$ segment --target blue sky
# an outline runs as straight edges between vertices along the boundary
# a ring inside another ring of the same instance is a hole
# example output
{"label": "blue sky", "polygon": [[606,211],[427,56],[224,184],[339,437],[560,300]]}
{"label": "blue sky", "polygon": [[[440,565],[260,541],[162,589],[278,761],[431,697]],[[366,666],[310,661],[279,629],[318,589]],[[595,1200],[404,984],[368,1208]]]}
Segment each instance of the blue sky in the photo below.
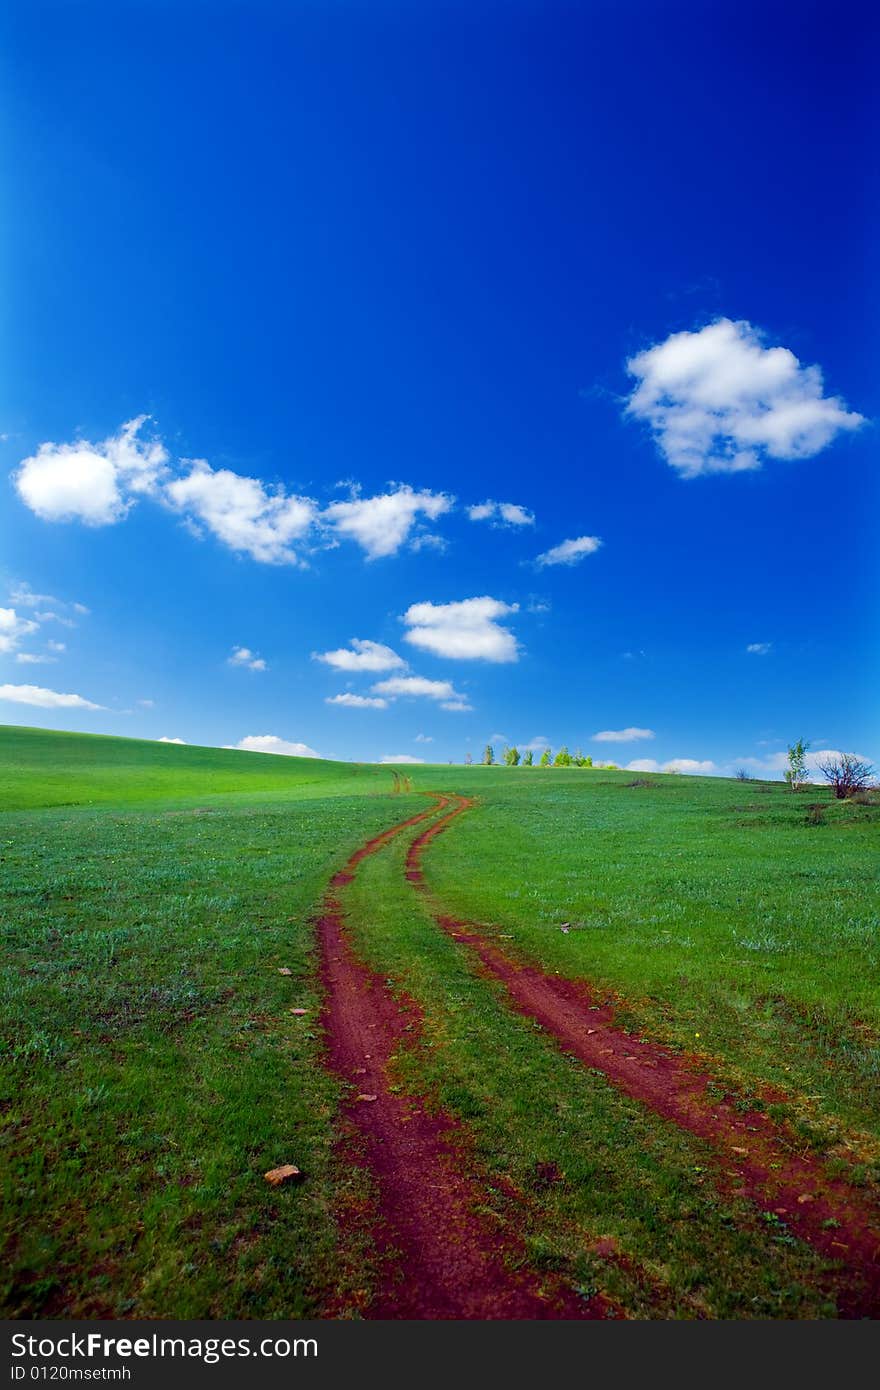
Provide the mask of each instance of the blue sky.
{"label": "blue sky", "polygon": [[335,758],[461,760],[491,739],[576,748],[623,764],[773,770],[794,737],[878,759],[877,182],[870,177],[879,126],[870,64],[879,25],[867,6],[608,4],[47,4],[35,0],[3,8],[4,368],[0,390],[0,720],[225,746],[265,737]]}

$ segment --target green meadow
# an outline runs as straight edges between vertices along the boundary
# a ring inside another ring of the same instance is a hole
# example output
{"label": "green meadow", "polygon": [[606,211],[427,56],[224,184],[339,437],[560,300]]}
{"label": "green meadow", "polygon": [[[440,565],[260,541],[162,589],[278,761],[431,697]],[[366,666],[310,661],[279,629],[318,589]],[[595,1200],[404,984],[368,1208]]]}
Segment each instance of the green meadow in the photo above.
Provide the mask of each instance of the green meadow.
{"label": "green meadow", "polygon": [[[430,890],[446,908],[503,936],[506,949],[549,970],[589,980],[629,1028],[699,1058],[746,1106],[768,1106],[820,1161],[869,1188],[878,1183],[880,803],[834,801],[818,786],[794,796],[779,784],[571,769],[405,767],[396,783],[389,768],[0,727],[0,919],[4,942],[0,1036],[2,1143],[2,1309],[6,1316],[287,1317],[338,1315],[364,1304],[376,1275],[374,1255],[361,1227],[338,1216],[370,1201],[370,1177],[336,1149],[342,1085],[322,1067],[321,991],[312,920],[330,877],[365,839],[426,807],[424,792],[450,790],[475,798],[475,806],[430,844],[423,863]],[[586,1293],[600,1287],[632,1317],[815,1317],[835,1314],[820,1258],[742,1200],[718,1196],[701,1143],[618,1093],[604,1078],[562,1056],[437,927],[403,876],[405,836],[365,862],[344,899],[349,931],[359,955],[422,1006],[424,1035],[398,1056],[396,1085],[431,1096],[460,1119],[500,1213],[509,1183],[527,1196],[517,1217],[531,1262],[560,1272]],[[296,1187],[269,1188],[263,1172],[290,1161],[307,1175]],[[609,1269],[592,1248],[610,1235],[626,1257]]]}
{"label": "green meadow", "polygon": [[793,796],[782,783],[559,769],[523,771],[479,769],[467,790],[483,803],[433,843],[424,861],[427,880],[446,908],[467,919],[501,926],[508,948],[562,975],[586,978],[622,999],[633,1024],[692,1052],[710,1055],[745,1090],[770,1081],[800,1094],[803,1123],[829,1136],[840,1126],[862,1132],[865,1152],[876,1157],[880,1138],[880,794],[850,802],[835,800],[827,786],[811,786]]}

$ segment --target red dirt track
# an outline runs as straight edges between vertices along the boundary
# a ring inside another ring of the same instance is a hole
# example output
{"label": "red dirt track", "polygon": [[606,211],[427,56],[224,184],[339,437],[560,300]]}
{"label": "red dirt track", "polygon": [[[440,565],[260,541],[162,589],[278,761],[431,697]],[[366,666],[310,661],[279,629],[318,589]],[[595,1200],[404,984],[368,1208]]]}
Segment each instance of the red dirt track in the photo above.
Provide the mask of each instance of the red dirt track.
{"label": "red dirt track", "polygon": [[[723,1190],[747,1197],[842,1268],[832,1283],[843,1316],[880,1316],[880,1214],[857,1188],[825,1174],[820,1162],[796,1152],[796,1140],[760,1112],[739,1113],[730,1102],[711,1100],[706,1091],[710,1076],[653,1043],[637,1039],[614,1027],[612,1009],[598,1004],[587,983],[546,974],[507,955],[475,925],[457,921],[431,905],[437,924],[451,937],[476,952],[485,970],[505,986],[514,1009],[536,1021],[556,1039],[561,1049],[607,1077],[615,1086],[683,1129],[710,1143],[719,1151],[725,1170],[716,1177]],[[416,888],[426,893],[420,861],[426,845],[474,803],[467,798],[455,797],[456,805],[413,840],[407,855],[406,877]]]}
{"label": "red dirt track", "polygon": [[451,1117],[430,1112],[422,1098],[394,1093],[390,1067],[397,1050],[417,1036],[421,1018],[414,1003],[392,995],[382,979],[356,960],[346,938],[342,909],[336,892],[352,881],[359,863],[405,830],[449,804],[442,797],[431,809],[390,829],[361,847],[334,878],[318,924],[326,1002],[323,1015],[329,1066],[367,1099],[352,1099],[345,1108],[346,1119],[356,1135],[356,1162],[366,1161],[377,1185],[379,1210],[374,1237],[383,1258],[383,1274],[376,1298],[364,1312],[367,1317],[392,1319],[585,1319],[615,1316],[601,1296],[585,1301],[551,1275],[539,1275],[526,1267],[519,1242],[483,1212],[498,1202],[473,1173],[461,1171],[467,1155],[466,1137]]}

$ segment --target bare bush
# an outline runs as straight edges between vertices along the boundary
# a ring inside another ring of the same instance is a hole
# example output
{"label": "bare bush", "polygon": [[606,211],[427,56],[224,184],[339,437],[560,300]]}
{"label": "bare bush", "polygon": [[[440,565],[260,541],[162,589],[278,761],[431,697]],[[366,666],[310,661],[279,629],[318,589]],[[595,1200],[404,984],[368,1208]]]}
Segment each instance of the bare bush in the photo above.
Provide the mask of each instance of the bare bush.
{"label": "bare bush", "polygon": [[742,782],[749,782],[753,779],[746,768],[740,767],[735,771],[735,780]]}
{"label": "bare bush", "polygon": [[874,771],[871,764],[850,753],[843,753],[830,756],[819,764],[819,770],[832,788],[837,799],[845,799],[857,793],[866,791],[871,787]]}

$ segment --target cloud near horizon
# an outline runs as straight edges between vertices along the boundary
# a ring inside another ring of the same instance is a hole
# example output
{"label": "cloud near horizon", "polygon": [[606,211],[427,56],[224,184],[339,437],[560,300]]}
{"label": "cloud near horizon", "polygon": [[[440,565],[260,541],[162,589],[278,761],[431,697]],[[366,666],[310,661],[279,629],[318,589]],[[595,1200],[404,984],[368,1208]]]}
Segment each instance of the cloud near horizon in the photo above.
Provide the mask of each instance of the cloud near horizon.
{"label": "cloud near horizon", "polygon": [[691,775],[708,775],[717,771],[716,764],[711,760],[699,760],[687,758],[674,758],[662,763],[652,759],[637,759],[626,764],[626,771],[643,772],[678,772]]}
{"label": "cloud near horizon", "polygon": [[236,745],[223,745],[223,748],[232,751],[243,751],[309,758],[319,758],[320,756],[315,750],[303,743],[289,741],[274,735],[252,735],[244,737]]}
{"label": "cloud near horizon", "polygon": [[23,704],[46,709],[73,708],[95,711],[106,711],[107,707],[91,701],[77,694],[57,692],[53,690],[31,685],[19,685],[5,684],[0,686],[0,700]]}
{"label": "cloud near horizon", "polygon": [[638,383],[627,400],[626,413],[649,424],[662,456],[685,479],[713,473],[732,473],[759,469],[767,458],[800,459],[818,455],[839,433],[855,430],[866,422],[860,414],[849,411],[841,397],[824,395],[822,371],[818,366],[805,366],[785,347],[764,347],[762,333],[748,322],[721,318],[699,330],[678,332],[631,358],[625,366]]}
{"label": "cloud near horizon", "polygon": [[518,612],[519,604],[508,604],[487,595],[445,604],[422,602],[411,605],[400,619],[407,627],[404,640],[437,656],[462,660],[482,660],[493,663],[517,662],[519,655],[518,641],[509,629],[500,625],[499,619]]}
{"label": "cloud near horizon", "polygon": [[605,730],[598,732],[591,736],[592,741],[601,742],[629,742],[656,738],[654,731],[647,728],[629,727],[621,730]]}
{"label": "cloud near horizon", "polygon": [[[735,759],[731,765],[735,768],[742,767],[757,774],[764,773],[784,773],[788,766],[788,755],[786,750],[780,750],[761,757],[749,756]],[[820,763],[839,759],[845,750],[829,748],[807,750],[805,761],[807,771],[813,779],[820,774]],[[864,754],[846,750],[860,760],[870,764],[872,760]]]}

